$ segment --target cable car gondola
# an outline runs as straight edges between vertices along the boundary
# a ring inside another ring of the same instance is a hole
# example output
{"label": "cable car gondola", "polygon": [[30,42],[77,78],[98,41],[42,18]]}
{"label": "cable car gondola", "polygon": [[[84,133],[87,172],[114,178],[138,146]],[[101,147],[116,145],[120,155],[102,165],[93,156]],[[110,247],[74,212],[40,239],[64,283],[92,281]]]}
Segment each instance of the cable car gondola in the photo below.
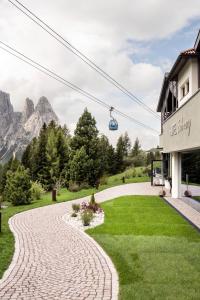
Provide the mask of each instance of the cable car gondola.
{"label": "cable car gondola", "polygon": [[113,115],[112,117],[112,112],[114,109],[114,107],[110,107],[110,116],[111,120],[109,122],[109,130],[114,131],[114,130],[118,130],[118,123],[116,119],[114,119]]}

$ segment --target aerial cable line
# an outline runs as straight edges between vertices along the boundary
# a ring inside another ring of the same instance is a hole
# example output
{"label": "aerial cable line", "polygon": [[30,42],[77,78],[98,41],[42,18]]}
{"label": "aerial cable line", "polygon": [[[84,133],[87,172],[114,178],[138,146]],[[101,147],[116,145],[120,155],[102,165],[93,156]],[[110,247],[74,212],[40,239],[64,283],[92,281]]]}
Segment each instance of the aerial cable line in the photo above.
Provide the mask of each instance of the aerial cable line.
{"label": "aerial cable line", "polygon": [[[12,47],[1,41],[0,42],[4,47],[0,46],[0,48],[15,57],[29,65],[36,69],[55,80],[74,90],[78,93],[81,94],[104,107],[105,108],[110,110],[111,106],[105,102],[94,96],[86,91],[85,91],[74,84],[68,81],[53,71],[44,66],[23,54]],[[119,115],[137,124],[138,125],[155,132],[158,133],[158,131],[130,116],[124,113],[117,109],[113,110]]]}
{"label": "aerial cable line", "polygon": [[[49,34],[60,43],[89,66],[121,91],[133,101],[140,105],[141,107],[150,113],[155,117],[160,120],[160,118],[157,113],[148,106],[132,93],[129,91],[116,80],[96,64],[79,50],[75,47],[67,40],[58,33],[41,19],[32,12],[19,1],[17,0],[7,0],[24,14]],[[12,2],[15,1],[16,3]],[[20,5],[21,7],[17,6]]]}

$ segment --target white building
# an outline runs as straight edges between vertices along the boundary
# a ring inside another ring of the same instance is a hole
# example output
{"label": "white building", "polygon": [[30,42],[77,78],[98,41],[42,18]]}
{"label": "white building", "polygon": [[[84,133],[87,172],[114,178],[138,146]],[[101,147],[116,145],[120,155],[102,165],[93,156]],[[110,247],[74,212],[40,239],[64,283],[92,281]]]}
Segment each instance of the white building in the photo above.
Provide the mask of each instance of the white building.
{"label": "white building", "polygon": [[180,53],[170,72],[165,74],[158,104],[157,111],[161,113],[161,123],[160,146],[163,152],[164,164],[167,170],[167,175],[172,178],[172,198],[179,198],[181,195],[181,153],[189,152],[200,149],[200,30],[199,32],[193,48]]}

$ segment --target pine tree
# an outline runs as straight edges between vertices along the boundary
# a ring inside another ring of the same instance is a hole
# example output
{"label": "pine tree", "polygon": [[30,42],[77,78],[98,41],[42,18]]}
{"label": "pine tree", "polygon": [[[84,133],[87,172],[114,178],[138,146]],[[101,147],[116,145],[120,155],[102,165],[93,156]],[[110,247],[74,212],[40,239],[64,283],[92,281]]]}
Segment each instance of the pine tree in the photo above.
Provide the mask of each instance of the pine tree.
{"label": "pine tree", "polygon": [[155,157],[153,152],[151,151],[147,153],[147,159],[146,157],[147,165],[147,166],[151,164],[152,160],[155,160]]}
{"label": "pine tree", "polygon": [[118,139],[116,149],[116,172],[120,172],[124,170],[124,145],[123,136],[121,135]]}
{"label": "pine tree", "polygon": [[81,117],[80,117],[76,127],[74,136],[71,141],[71,145],[72,149],[74,152],[77,150],[81,149],[83,146],[90,162],[90,167],[88,170],[88,183],[93,186],[94,186],[101,175],[99,160],[98,153],[98,132],[95,119],[92,117],[91,112],[90,114],[86,108],[84,112]]}
{"label": "pine tree", "polygon": [[21,161],[24,167],[27,169],[31,170],[32,168],[31,169],[32,159],[32,143],[30,143],[26,148],[24,152],[23,153]]}
{"label": "pine tree", "polygon": [[70,150],[69,147],[69,142],[64,133],[62,129],[60,129],[57,134],[57,143],[56,143],[58,159],[59,159],[59,164],[58,168],[59,170],[59,174],[63,174],[62,173],[64,170],[69,161]]}
{"label": "pine tree", "polygon": [[127,157],[131,149],[131,142],[127,132],[126,131],[123,137],[124,147],[124,156],[125,156]]}
{"label": "pine tree", "polygon": [[77,124],[71,144],[73,150],[75,150],[79,149],[83,146],[84,147],[86,152],[89,157],[94,159],[96,156],[98,145],[97,147],[98,137],[98,132],[95,119],[92,117],[91,113],[89,113],[87,109],[85,109]]}
{"label": "pine tree", "polygon": [[50,190],[55,186],[59,171],[59,159],[57,151],[57,141],[54,129],[52,127],[51,130],[50,130],[47,138],[46,151],[47,161],[48,169],[46,168],[47,175],[48,177],[50,173],[49,181],[46,184],[47,189]]}
{"label": "pine tree", "polygon": [[48,163],[46,148],[47,148],[47,141],[48,137],[47,132],[47,127],[45,123],[44,124],[40,132],[40,134],[38,140],[38,144],[37,151],[35,159],[35,163],[34,178],[39,181],[43,186],[46,189],[48,189],[49,185],[50,177],[51,179],[50,171]]}
{"label": "pine tree", "polygon": [[108,139],[105,135],[103,135],[99,138],[98,145],[98,154],[97,156],[99,160],[99,166],[100,170],[99,171],[101,177],[104,174],[109,172],[109,153],[110,145]]}
{"label": "pine tree", "polygon": [[137,137],[134,143],[134,144],[131,155],[134,157],[138,155],[140,153],[141,145],[140,145],[138,137]]}
{"label": "pine tree", "polygon": [[13,172],[17,170],[17,169],[20,164],[20,162],[15,158],[11,158],[8,163],[7,163],[2,166],[0,182],[0,194],[2,194],[2,196],[6,185],[7,175],[8,171],[13,171]]}
{"label": "pine tree", "polygon": [[110,144],[108,151],[108,174],[111,174],[112,175],[117,173],[117,160],[115,150],[113,146],[111,145]]}
{"label": "pine tree", "polygon": [[70,132],[67,126],[66,125],[65,123],[64,126],[62,128],[63,133],[66,138],[69,139],[70,139],[71,135],[70,137]]}
{"label": "pine tree", "polygon": [[88,156],[86,152],[84,147],[82,146],[80,149],[76,150],[75,154],[74,154],[73,158],[70,162],[70,179],[75,182],[79,184],[79,185],[83,182],[88,182],[88,175],[90,171],[90,161]]}

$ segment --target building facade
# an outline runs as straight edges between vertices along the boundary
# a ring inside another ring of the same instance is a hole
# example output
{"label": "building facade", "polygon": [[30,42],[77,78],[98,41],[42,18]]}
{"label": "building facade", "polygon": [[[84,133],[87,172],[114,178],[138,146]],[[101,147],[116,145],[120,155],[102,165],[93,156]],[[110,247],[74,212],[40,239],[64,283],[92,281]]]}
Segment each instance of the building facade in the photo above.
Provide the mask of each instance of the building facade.
{"label": "building facade", "polygon": [[177,198],[181,197],[181,157],[182,153],[186,153],[200,149],[200,30],[195,42],[194,47],[183,52],[179,55],[170,72],[165,74],[159,100],[158,104],[157,111],[161,113],[161,122],[160,147],[163,153],[164,165],[167,170],[165,176],[172,177],[172,197]]}

